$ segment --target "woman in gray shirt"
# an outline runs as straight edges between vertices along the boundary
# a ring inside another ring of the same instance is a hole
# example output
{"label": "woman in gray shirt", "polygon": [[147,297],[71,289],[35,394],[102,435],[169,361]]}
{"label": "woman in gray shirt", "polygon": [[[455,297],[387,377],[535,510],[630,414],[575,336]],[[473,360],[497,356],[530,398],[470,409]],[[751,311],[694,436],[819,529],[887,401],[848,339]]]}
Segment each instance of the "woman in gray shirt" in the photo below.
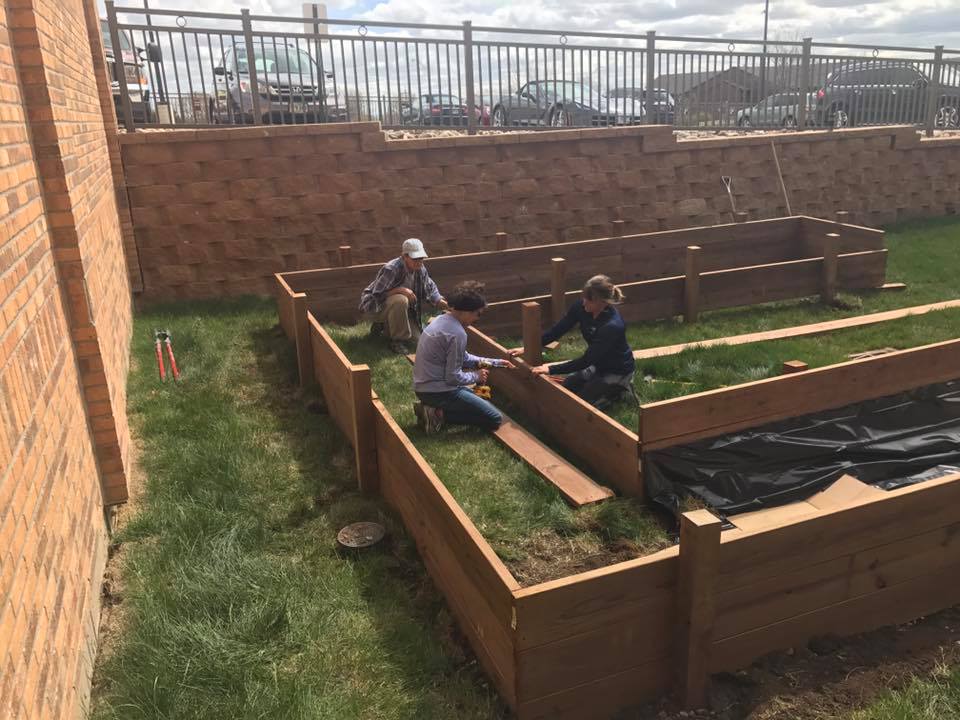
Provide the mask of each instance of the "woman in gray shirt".
{"label": "woman in gray shirt", "polygon": [[456,287],[447,299],[449,309],[425,328],[418,342],[413,376],[414,390],[420,402],[414,404],[414,408],[419,424],[427,434],[437,433],[446,423],[472,425],[495,431],[502,422],[502,415],[493,404],[473,393],[468,386],[487,383],[489,367],[515,367],[509,361],[478,357],[466,351],[467,337],[465,328],[476,322],[486,306],[482,284],[472,281],[466,281]]}

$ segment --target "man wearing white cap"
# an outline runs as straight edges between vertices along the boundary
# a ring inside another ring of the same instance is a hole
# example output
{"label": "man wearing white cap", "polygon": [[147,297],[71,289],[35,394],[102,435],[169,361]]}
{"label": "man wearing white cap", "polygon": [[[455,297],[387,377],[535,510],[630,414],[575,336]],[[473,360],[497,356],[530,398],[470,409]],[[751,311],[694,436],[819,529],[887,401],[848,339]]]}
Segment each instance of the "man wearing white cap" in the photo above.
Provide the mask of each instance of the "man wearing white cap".
{"label": "man wearing white cap", "polygon": [[413,350],[406,344],[413,338],[414,324],[419,333],[419,313],[425,300],[441,310],[447,309],[447,304],[424,266],[424,260],[427,256],[422,241],[416,238],[409,238],[403,242],[401,256],[390,261],[381,268],[373,282],[362,291],[359,308],[373,324],[372,333],[382,329],[391,342],[391,349],[400,354],[408,354]]}

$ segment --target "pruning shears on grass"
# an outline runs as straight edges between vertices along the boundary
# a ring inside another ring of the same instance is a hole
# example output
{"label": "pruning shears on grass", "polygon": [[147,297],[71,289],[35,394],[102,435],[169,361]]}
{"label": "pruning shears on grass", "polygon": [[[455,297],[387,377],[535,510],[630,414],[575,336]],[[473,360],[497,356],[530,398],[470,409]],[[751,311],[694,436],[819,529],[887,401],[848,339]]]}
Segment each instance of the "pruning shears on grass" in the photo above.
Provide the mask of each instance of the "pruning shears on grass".
{"label": "pruning shears on grass", "polygon": [[172,375],[175,381],[180,381],[180,374],[177,366],[172,348],[171,336],[168,330],[154,330],[156,356],[158,364],[159,375],[161,382],[166,381],[166,374],[163,356],[163,345],[165,344],[170,363]]}

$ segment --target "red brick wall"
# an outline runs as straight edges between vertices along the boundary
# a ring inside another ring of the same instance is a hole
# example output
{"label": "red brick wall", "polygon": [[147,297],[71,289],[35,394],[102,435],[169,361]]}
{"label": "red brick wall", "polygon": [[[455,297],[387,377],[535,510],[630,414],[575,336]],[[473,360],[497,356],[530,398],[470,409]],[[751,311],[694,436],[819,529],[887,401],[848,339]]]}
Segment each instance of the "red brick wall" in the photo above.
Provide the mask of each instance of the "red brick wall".
{"label": "red brick wall", "polygon": [[[628,233],[731,221],[729,201],[720,178],[732,175],[738,210],[747,210],[754,219],[787,213],[768,136],[676,141],[669,128],[629,128],[387,141],[374,122],[353,125],[232,129],[141,133],[121,137],[123,160],[147,300],[272,291],[272,272],[336,265],[338,245],[351,244],[354,262],[377,261],[395,255],[403,237],[420,236],[435,255],[495,248],[495,232],[508,231],[512,245],[541,244],[608,235],[613,219],[623,219]],[[923,140],[909,127],[777,135],[775,141],[793,213],[830,217],[835,210],[848,210],[862,223],[879,224],[905,217],[953,213],[960,202],[960,138]]]}
{"label": "red brick wall", "polygon": [[87,702],[99,621],[100,586],[108,542],[103,505],[126,498],[125,465],[129,440],[124,406],[131,316],[130,295],[98,84],[82,0],[0,0],[0,718],[55,718],[80,716]]}

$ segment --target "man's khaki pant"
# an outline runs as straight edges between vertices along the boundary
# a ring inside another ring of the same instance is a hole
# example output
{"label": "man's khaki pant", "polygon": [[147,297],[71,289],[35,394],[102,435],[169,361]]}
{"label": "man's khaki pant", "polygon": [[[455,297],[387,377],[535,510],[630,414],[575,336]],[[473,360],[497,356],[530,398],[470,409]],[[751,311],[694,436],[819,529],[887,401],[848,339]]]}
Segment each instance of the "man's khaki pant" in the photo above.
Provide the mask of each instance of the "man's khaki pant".
{"label": "man's khaki pant", "polygon": [[366,313],[366,317],[373,322],[380,322],[385,324],[387,337],[392,340],[407,341],[411,339],[413,335],[409,315],[409,302],[406,296],[398,293],[387,297],[383,309],[376,313]]}

